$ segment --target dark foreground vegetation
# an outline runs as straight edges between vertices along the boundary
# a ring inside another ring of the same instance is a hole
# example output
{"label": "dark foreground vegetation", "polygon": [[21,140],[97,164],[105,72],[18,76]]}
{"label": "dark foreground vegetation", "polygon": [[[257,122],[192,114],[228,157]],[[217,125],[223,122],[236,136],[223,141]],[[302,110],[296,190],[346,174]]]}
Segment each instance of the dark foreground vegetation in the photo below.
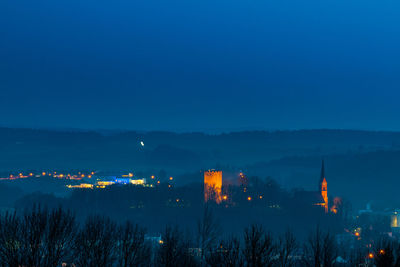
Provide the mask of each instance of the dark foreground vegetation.
{"label": "dark foreground vegetation", "polygon": [[49,210],[38,207],[34,207],[21,214],[13,213],[2,214],[0,218],[0,266],[86,266],[172,266],[328,266],[400,266],[400,245],[383,239],[370,248],[362,247],[338,247],[333,235],[317,226],[303,242],[298,241],[290,230],[280,236],[276,236],[257,224],[251,225],[235,236],[223,237],[219,235],[220,226],[216,221],[212,211],[209,207],[205,207],[203,215],[198,222],[196,232],[186,232],[175,226],[166,226],[160,237],[148,234],[143,227],[129,222],[118,224],[104,216],[90,216],[80,225],[76,220],[74,214],[61,208]]}

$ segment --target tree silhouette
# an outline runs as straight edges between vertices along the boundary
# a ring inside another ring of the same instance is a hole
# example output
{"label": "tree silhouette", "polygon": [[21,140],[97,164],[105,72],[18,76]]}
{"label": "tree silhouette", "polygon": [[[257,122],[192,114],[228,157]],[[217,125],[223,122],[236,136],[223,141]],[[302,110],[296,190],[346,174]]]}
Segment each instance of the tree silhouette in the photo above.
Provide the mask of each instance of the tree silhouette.
{"label": "tree silhouette", "polygon": [[62,259],[66,259],[70,254],[75,236],[76,230],[75,216],[71,212],[58,208],[59,209],[52,210],[47,218],[48,218],[48,222],[46,230],[45,239],[45,255],[43,259],[44,263],[44,266],[59,266]]}
{"label": "tree silhouette", "polygon": [[0,266],[18,266],[22,265],[22,224],[20,219],[15,213],[11,214],[7,213],[0,217]]}
{"label": "tree silhouette", "polygon": [[117,225],[108,218],[97,216],[90,216],[87,220],[84,226],[78,233],[74,243],[74,257],[76,266],[81,267],[112,266],[115,261],[117,241]]}
{"label": "tree silhouette", "polygon": [[253,224],[248,228],[245,229],[244,238],[244,243],[243,254],[247,264],[247,266],[255,267],[268,266],[272,266],[273,260],[273,254],[275,250],[275,247],[273,243],[272,236],[264,231],[263,227],[258,225]]}
{"label": "tree silhouette", "polygon": [[158,251],[157,256],[157,266],[173,267],[188,266],[197,266],[198,264],[193,255],[189,254],[188,248],[189,242],[185,240],[182,233],[175,227],[167,226],[164,231],[162,235],[162,243]]}
{"label": "tree silhouette", "polygon": [[122,267],[145,266],[150,266],[151,252],[150,246],[146,243],[144,238],[145,234],[145,230],[141,228],[136,224],[134,225],[130,222],[126,222],[125,224],[119,227],[118,235],[119,237],[118,247],[117,251],[118,255],[118,265]]}
{"label": "tree silhouette", "polygon": [[337,256],[337,248],[334,240],[334,236],[328,232],[323,233],[319,225],[316,228],[315,232],[311,234],[307,242],[304,247],[303,264],[306,266],[322,267],[320,266],[327,267],[334,266]]}
{"label": "tree silhouette", "polygon": [[198,244],[200,249],[201,255],[201,261],[204,262],[205,258],[205,253],[210,250],[211,247],[215,244],[220,231],[219,225],[215,218],[209,205],[205,204],[202,218],[198,221],[197,228],[197,234]]}
{"label": "tree silhouette", "polygon": [[236,267],[243,266],[243,261],[240,249],[240,241],[236,238],[231,238],[227,240],[221,240],[218,246],[210,248],[209,253],[206,254],[206,262],[209,266],[214,267]]}
{"label": "tree silhouette", "polygon": [[297,244],[296,239],[293,233],[289,230],[287,230],[283,236],[280,236],[277,247],[277,252],[279,256],[277,261],[277,265],[281,267],[287,267],[294,266],[295,264],[294,255],[297,249]]}

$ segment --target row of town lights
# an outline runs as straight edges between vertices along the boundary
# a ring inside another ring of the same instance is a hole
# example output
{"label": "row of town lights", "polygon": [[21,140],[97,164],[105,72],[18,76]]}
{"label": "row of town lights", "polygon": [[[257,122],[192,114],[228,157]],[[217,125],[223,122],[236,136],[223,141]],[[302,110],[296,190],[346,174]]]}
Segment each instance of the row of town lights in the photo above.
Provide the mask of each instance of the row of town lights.
{"label": "row of town lights", "polygon": [[[227,195],[223,195],[222,198],[222,199],[226,201],[228,198],[228,196]],[[249,195],[247,198],[248,201],[251,201],[252,199],[251,195],[250,197]],[[260,194],[259,199],[263,199],[263,196],[261,195]]]}

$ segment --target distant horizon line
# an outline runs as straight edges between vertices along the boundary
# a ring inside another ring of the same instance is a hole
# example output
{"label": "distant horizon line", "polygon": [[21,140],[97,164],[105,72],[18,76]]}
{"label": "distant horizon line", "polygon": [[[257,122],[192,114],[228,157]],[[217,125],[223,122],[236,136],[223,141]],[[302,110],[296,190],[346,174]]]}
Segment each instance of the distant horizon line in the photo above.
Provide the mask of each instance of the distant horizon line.
{"label": "distant horizon line", "polygon": [[269,133],[278,132],[315,131],[343,131],[360,132],[391,133],[400,133],[400,130],[368,129],[346,128],[329,128],[325,127],[317,128],[283,128],[249,127],[227,128],[223,128],[183,129],[155,129],[141,130],[137,129],[105,128],[91,128],[69,127],[55,127],[41,126],[37,127],[29,126],[6,125],[0,124],[0,129],[9,129],[32,130],[54,131],[63,132],[61,131],[90,132],[106,133],[127,132],[149,133],[154,132],[164,132],[181,134],[188,133],[218,134],[224,134],[246,132],[271,132]]}

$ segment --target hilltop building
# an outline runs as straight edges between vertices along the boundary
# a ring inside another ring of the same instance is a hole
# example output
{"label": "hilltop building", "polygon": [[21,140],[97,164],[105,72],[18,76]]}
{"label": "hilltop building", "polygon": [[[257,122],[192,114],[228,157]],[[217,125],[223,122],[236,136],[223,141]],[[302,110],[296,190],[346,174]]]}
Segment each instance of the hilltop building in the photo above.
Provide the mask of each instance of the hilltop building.
{"label": "hilltop building", "polygon": [[204,172],[204,196],[205,202],[207,202],[211,200],[215,201],[216,203],[220,203],[222,200],[221,192],[222,188],[222,171],[213,170],[209,170]]}
{"label": "hilltop building", "polygon": [[325,175],[325,171],[324,162],[322,159],[322,162],[321,173],[318,185],[318,190],[316,191],[299,191],[295,193],[295,201],[298,203],[302,203],[305,205],[306,203],[310,203],[315,206],[320,206],[324,209],[325,213],[328,213],[329,209],[328,199],[327,180]]}

